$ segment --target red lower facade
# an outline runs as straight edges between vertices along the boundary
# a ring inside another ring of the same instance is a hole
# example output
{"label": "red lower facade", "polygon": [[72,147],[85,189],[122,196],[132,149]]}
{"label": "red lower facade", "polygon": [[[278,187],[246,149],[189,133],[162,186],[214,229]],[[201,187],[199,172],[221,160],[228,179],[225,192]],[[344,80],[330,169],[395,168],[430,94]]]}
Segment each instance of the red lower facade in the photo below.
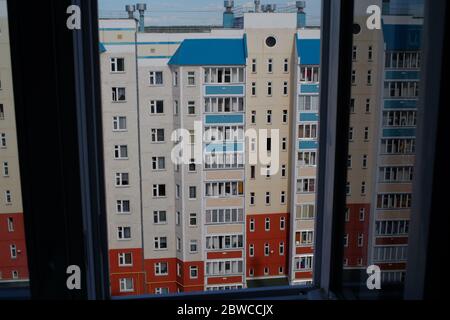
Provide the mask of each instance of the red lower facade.
{"label": "red lower facade", "polygon": [[357,267],[363,268],[367,267],[368,257],[369,228],[370,220],[370,204],[366,203],[362,203],[360,204],[347,204],[348,214],[345,226],[345,232],[347,235],[347,244],[344,248],[344,260],[346,264],[344,267]]}

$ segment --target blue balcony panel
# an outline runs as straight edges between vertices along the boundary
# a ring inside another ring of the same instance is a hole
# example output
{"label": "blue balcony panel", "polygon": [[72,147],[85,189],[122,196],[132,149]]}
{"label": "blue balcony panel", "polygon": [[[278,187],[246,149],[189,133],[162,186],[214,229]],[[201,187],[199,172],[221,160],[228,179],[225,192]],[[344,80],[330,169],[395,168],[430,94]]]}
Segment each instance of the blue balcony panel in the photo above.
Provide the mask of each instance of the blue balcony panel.
{"label": "blue balcony panel", "polygon": [[319,117],[318,113],[300,113],[300,121],[304,121],[313,122],[319,121]]}
{"label": "blue balcony panel", "polygon": [[417,99],[413,99],[415,100],[385,100],[384,103],[384,108],[387,109],[416,109],[417,107]]}
{"label": "blue balcony panel", "polygon": [[229,85],[217,86],[207,85],[205,88],[205,95],[215,95],[219,96],[236,95],[244,95],[244,85]]}
{"label": "blue balcony panel", "polygon": [[211,153],[213,152],[218,153],[237,152],[241,152],[245,149],[243,143],[212,143],[210,144],[206,144],[205,148],[205,152],[207,153]]}
{"label": "blue balcony panel", "polygon": [[205,124],[243,124],[244,122],[244,115],[242,114],[229,114],[225,115],[206,115],[205,118]]}
{"label": "blue balcony panel", "polygon": [[308,94],[319,93],[319,84],[301,84],[299,90],[300,94]]}
{"label": "blue balcony panel", "polygon": [[394,129],[383,129],[383,136],[384,138],[397,137],[415,137],[416,133],[416,130],[413,128],[396,128]]}
{"label": "blue balcony panel", "polygon": [[385,76],[386,80],[418,80],[420,79],[420,75],[419,71],[386,71]]}
{"label": "blue balcony panel", "polygon": [[302,150],[317,149],[318,147],[318,142],[316,141],[299,141],[299,149]]}

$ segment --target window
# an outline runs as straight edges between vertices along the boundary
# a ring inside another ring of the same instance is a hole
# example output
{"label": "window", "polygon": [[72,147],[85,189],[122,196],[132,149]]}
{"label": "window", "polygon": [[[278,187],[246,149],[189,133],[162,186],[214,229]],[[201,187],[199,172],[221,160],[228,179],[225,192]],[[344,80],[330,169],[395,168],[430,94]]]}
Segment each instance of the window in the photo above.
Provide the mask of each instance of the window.
{"label": "window", "polygon": [[300,81],[303,82],[311,82],[315,83],[319,82],[319,67],[315,66],[302,66],[300,69]]}
{"label": "window", "polygon": [[128,146],[126,145],[115,145],[114,150],[114,157],[116,160],[123,159],[128,159]]}
{"label": "window", "polygon": [[168,294],[169,292],[169,288],[165,287],[159,287],[155,288],[155,294],[161,295]]}
{"label": "window", "polygon": [[346,195],[349,196],[351,195],[351,186],[350,182],[347,182],[346,185]]}
{"label": "window", "polygon": [[294,259],[295,263],[296,270],[301,271],[312,270],[313,266],[313,256],[311,255],[304,255],[306,256],[301,256]]}
{"label": "window", "polygon": [[149,82],[151,86],[156,86],[163,85],[163,72],[161,71],[151,71],[149,74]]}
{"label": "window", "polygon": [[181,223],[181,213],[178,211],[177,210],[175,217],[175,222],[178,227]]}
{"label": "window", "polygon": [[288,110],[283,110],[282,115],[282,122],[283,124],[287,124],[288,122]]}
{"label": "window", "polygon": [[165,136],[164,129],[151,129],[151,136],[152,142],[156,143],[160,142],[164,142],[165,140]]}
{"label": "window", "polygon": [[267,82],[267,96],[272,96],[272,82]]}
{"label": "window", "polygon": [[267,67],[267,71],[268,73],[272,73],[273,71],[273,59],[271,58],[268,59]]}
{"label": "window", "polygon": [[181,250],[181,239],[178,237],[177,236],[176,243],[176,249],[179,253]]}
{"label": "window", "polygon": [[243,247],[243,236],[242,234],[236,235],[224,235],[206,236],[206,249],[209,250],[213,250],[234,249],[242,249]]}
{"label": "window", "polygon": [[131,238],[131,227],[119,226],[117,230],[118,240],[130,240]]}
{"label": "window", "polygon": [[192,228],[193,227],[197,226],[197,214],[195,213],[190,213],[189,216],[189,224]]}
{"label": "window", "polygon": [[285,191],[281,191],[280,198],[280,203],[284,205],[285,203],[286,205],[286,193]]}
{"label": "window", "polygon": [[243,260],[222,260],[220,261],[215,261],[207,262],[205,267],[205,272],[207,276],[214,276],[237,275],[242,275],[243,271]]}
{"label": "window", "polygon": [[112,58],[110,59],[111,67],[111,72],[114,73],[124,72],[125,70],[125,59],[123,58]]}
{"label": "window", "polygon": [[297,180],[297,193],[311,193],[315,192],[315,178],[303,178]]}
{"label": "window", "polygon": [[352,72],[351,79],[351,83],[352,85],[356,85],[356,72],[354,69]]}
{"label": "window", "polygon": [[369,62],[373,60],[373,48],[374,47],[370,46],[368,48],[368,60]]}
{"label": "window", "polygon": [[313,124],[309,123],[311,124],[300,124],[298,128],[299,129],[298,136],[299,139],[317,139],[317,124]]}
{"label": "window", "polygon": [[350,235],[346,234],[344,236],[344,247],[348,247],[349,243],[349,236]]}
{"label": "window", "polygon": [[194,186],[190,186],[189,189],[189,199],[195,199],[197,198],[196,191],[196,187]]}
{"label": "window", "polygon": [[363,169],[367,169],[368,165],[368,157],[367,155],[363,155],[362,162],[362,167]]}
{"label": "window", "polygon": [[271,194],[270,192],[266,192],[265,197],[265,203],[266,205],[270,205],[271,203]]}
{"label": "window", "polygon": [[279,255],[282,256],[283,256],[285,251],[285,247],[284,242],[280,242],[279,247]]}
{"label": "window", "polygon": [[154,184],[153,187],[153,197],[166,197],[166,185],[164,184]]}
{"label": "window", "polygon": [[120,280],[119,278],[120,288],[120,292],[134,292],[134,287],[133,278],[121,278]]}
{"label": "window", "polygon": [[251,114],[251,124],[256,124],[256,111],[252,111]]}
{"label": "window", "polygon": [[265,218],[265,231],[270,231],[270,218]]}
{"label": "window", "polygon": [[318,96],[314,96],[309,95],[305,96],[299,96],[299,105],[298,107],[300,111],[318,111],[319,102],[319,98]]}
{"label": "window", "polygon": [[271,138],[267,138],[266,141],[266,148],[267,152],[271,152],[271,143],[272,139]]}
{"label": "window", "polygon": [[223,197],[238,196],[242,196],[244,191],[244,185],[242,181],[229,181],[225,182],[207,182],[205,185],[205,197]]}
{"label": "window", "polygon": [[381,210],[382,209],[388,210],[391,209],[407,209],[411,208],[411,194],[409,193],[388,193],[384,194],[378,194],[377,199],[377,209]]}
{"label": "window", "polygon": [[251,206],[255,205],[255,194],[256,193],[252,192],[250,194],[250,204]]}
{"label": "window", "polygon": [[122,267],[127,266],[131,266],[133,265],[132,260],[132,253],[119,253],[118,256],[119,266]]}
{"label": "window", "polygon": [[154,264],[154,272],[155,276],[159,276],[168,275],[168,263],[166,262],[159,262]]}
{"label": "window", "polygon": [[371,99],[367,98],[369,99],[366,99],[366,103],[365,108],[366,113],[370,113],[371,107]]}
{"label": "window", "polygon": [[367,141],[369,140],[369,127],[365,127],[364,130],[364,140]]}
{"label": "window", "polygon": [[349,141],[353,141],[354,136],[353,138],[353,131],[354,133],[353,127],[350,127],[349,130]]}
{"label": "window", "polygon": [[188,101],[188,115],[195,115],[196,111],[194,110],[196,109],[195,105],[195,101]]}
{"label": "window", "polygon": [[286,167],[286,165],[282,165],[281,168],[281,175],[284,179],[286,176],[286,170],[287,172]]}
{"label": "window", "polygon": [[153,220],[154,224],[163,224],[167,223],[167,212],[163,210],[159,211],[153,211]]}
{"label": "window", "polygon": [[401,139],[394,138],[390,139],[382,139],[381,142],[381,154],[413,154],[415,151],[415,139]]}
{"label": "window", "polygon": [[189,172],[196,172],[196,166],[195,159],[190,159],[188,169]]}
{"label": "window", "polygon": [[113,131],[126,131],[127,129],[127,124],[126,117],[124,116],[114,116],[113,119]]}
{"label": "window", "polygon": [[159,170],[165,170],[165,157],[152,157],[152,170],[158,171]]}
{"label": "window", "polygon": [[368,85],[372,85],[372,70],[368,70],[367,73],[367,83]]}
{"label": "window", "polygon": [[265,243],[264,246],[264,254],[265,256],[269,256],[270,254],[270,245],[267,243]]}
{"label": "window", "polygon": [[283,90],[282,94],[286,96],[288,95],[288,83],[289,82],[285,81],[283,83]]}
{"label": "window", "polygon": [[117,200],[116,203],[116,210],[118,214],[129,214],[131,211],[130,204],[130,200]]}
{"label": "window", "polygon": [[252,218],[251,220],[250,218],[249,227],[250,232],[254,232],[255,230],[255,219]]}
{"label": "window", "polygon": [[159,250],[163,250],[167,249],[167,237],[155,237],[154,240],[154,249]]}
{"label": "window", "polygon": [[298,153],[298,164],[303,167],[308,166],[316,166],[316,151],[302,151]]}
{"label": "window", "polygon": [[249,255],[250,257],[254,257],[255,252],[254,251],[254,246],[255,245],[251,244],[249,246]]}
{"label": "window", "polygon": [[314,232],[310,230],[303,230],[299,232],[297,232],[296,237],[297,245],[302,246],[308,246],[313,245],[314,241]]}
{"label": "window", "polygon": [[352,60],[355,61],[357,60],[357,46],[353,46],[352,51]]}
{"label": "window", "polygon": [[150,113],[153,114],[163,114],[164,112],[164,101],[162,100],[151,100],[150,103]]}
{"label": "window", "polygon": [[178,86],[178,73],[176,70],[173,74],[173,86],[176,87]]}
{"label": "window", "polygon": [[266,116],[266,120],[267,124],[271,124],[272,122],[272,110],[267,110]]}
{"label": "window", "polygon": [[123,87],[113,87],[112,90],[112,101],[115,102],[125,102],[126,100],[126,94],[125,96],[126,89]]}
{"label": "window", "polygon": [[174,114],[176,117],[179,113],[179,102],[178,100],[174,100]]}
{"label": "window", "polygon": [[10,190],[6,190],[5,193],[5,204],[8,205],[12,204],[12,199],[11,192]]}
{"label": "window", "polygon": [[256,82],[252,82],[251,87],[251,94],[252,96],[256,96],[256,91],[257,93],[256,88]]}
{"label": "window", "polygon": [[405,220],[401,219],[403,220],[382,220],[376,221],[375,228],[375,232],[377,236],[403,236],[408,234],[409,230],[409,220]]}
{"label": "window", "polygon": [[311,220],[315,218],[315,205],[313,204],[303,204],[299,206],[297,206],[296,211],[296,218],[300,220]]}
{"label": "window", "polygon": [[252,165],[254,166],[250,166],[250,179],[255,179],[256,171],[256,166]]}
{"label": "window", "polygon": [[190,279],[197,279],[198,277],[198,267],[196,266],[190,266]]}
{"label": "window", "polygon": [[345,221],[348,222],[350,221],[350,210],[351,209],[347,208],[345,210]]}
{"label": "window", "polygon": [[230,67],[218,68],[212,67],[214,68],[205,68],[205,83],[209,84],[210,83],[214,84],[225,83],[244,83],[245,75],[245,68]]}
{"label": "window", "polygon": [[363,182],[361,182],[361,195],[365,195],[366,193],[366,184],[363,180]]}
{"label": "window", "polygon": [[358,247],[363,247],[364,241],[364,235],[361,233],[359,233],[358,236],[358,241],[357,243]]}
{"label": "window", "polygon": [[272,166],[268,165],[266,167],[266,178],[270,178],[271,176],[271,167]]}
{"label": "window", "polygon": [[347,168],[350,168],[348,169],[352,168],[352,156],[350,155],[348,155],[347,164]]}
{"label": "window", "polygon": [[116,177],[115,182],[116,187],[125,187],[130,185],[129,178],[129,174],[127,173],[116,173]]}
{"label": "window", "polygon": [[365,219],[365,210],[364,208],[360,208],[359,213],[359,221],[364,221]]}
{"label": "window", "polygon": [[11,259],[17,259],[17,248],[15,244],[11,244],[13,245],[10,245],[10,255]]}
{"label": "window", "polygon": [[280,217],[280,230],[285,230],[286,226],[286,218],[284,217]]}
{"label": "window", "polygon": [[217,209],[209,209],[205,211],[205,220],[206,218],[205,224],[229,224],[242,223],[244,220],[243,208],[219,208]]}
{"label": "window", "polygon": [[196,82],[195,73],[194,71],[189,71],[187,77],[188,82],[188,86],[195,86]]}
{"label": "window", "polygon": [[8,177],[9,175],[9,163],[7,162],[3,162],[2,165],[2,174],[4,177]]}
{"label": "window", "polygon": [[355,113],[355,99],[353,98],[351,98],[350,103],[350,113]]}
{"label": "window", "polygon": [[256,59],[252,59],[252,63],[251,67],[252,73],[256,73],[257,71],[257,61]]}
{"label": "window", "polygon": [[8,232],[14,232],[15,228],[14,227],[14,219],[12,217],[8,217],[7,220],[7,224]]}
{"label": "window", "polygon": [[289,73],[289,59],[285,58],[287,59],[284,59],[283,70],[284,73]]}
{"label": "window", "polygon": [[3,104],[0,104],[0,120],[4,120],[5,119],[4,106]]}
{"label": "window", "polygon": [[414,166],[382,166],[379,170],[379,178],[380,182],[387,182],[385,183],[398,182],[400,183],[405,182],[410,182],[413,180],[414,172]]}

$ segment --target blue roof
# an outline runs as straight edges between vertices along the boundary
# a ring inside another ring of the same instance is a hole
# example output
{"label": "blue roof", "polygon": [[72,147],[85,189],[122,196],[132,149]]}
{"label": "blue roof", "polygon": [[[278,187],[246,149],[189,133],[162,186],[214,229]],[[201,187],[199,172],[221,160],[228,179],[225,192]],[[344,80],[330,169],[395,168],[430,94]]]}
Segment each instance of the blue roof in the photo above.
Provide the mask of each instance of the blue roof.
{"label": "blue roof", "polygon": [[176,52],[169,61],[169,65],[238,65],[246,65],[246,38],[241,39],[188,39],[184,40]]}
{"label": "blue roof", "polygon": [[393,51],[391,50],[396,50],[400,51],[405,50],[419,50],[421,47],[422,29],[422,25],[409,25],[387,24],[383,24],[383,31],[384,41],[386,45],[386,50]]}
{"label": "blue roof", "polygon": [[321,44],[320,39],[301,39],[297,38],[297,52],[300,60],[300,64],[305,65],[319,65],[320,63],[321,51],[320,53]]}
{"label": "blue roof", "polygon": [[99,45],[99,49],[100,53],[103,53],[107,51],[106,48],[103,43],[100,42]]}

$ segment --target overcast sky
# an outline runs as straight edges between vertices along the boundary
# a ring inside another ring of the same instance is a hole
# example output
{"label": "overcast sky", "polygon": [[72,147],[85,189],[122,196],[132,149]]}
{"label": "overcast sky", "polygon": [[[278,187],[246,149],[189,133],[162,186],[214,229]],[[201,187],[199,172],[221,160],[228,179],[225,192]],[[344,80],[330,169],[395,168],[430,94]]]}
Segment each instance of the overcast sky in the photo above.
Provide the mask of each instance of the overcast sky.
{"label": "overcast sky", "polygon": [[[222,24],[223,0],[129,0],[99,0],[99,9],[101,17],[113,17],[124,14],[126,4],[133,4],[139,2],[146,3],[148,9],[146,25],[198,25],[203,24],[214,25],[218,25]],[[306,12],[309,17],[309,23],[317,25],[319,23],[321,0],[306,0]],[[262,0],[262,4],[271,3],[279,5],[294,5],[296,1],[290,0]],[[235,0],[235,6],[253,6],[253,0]]]}

